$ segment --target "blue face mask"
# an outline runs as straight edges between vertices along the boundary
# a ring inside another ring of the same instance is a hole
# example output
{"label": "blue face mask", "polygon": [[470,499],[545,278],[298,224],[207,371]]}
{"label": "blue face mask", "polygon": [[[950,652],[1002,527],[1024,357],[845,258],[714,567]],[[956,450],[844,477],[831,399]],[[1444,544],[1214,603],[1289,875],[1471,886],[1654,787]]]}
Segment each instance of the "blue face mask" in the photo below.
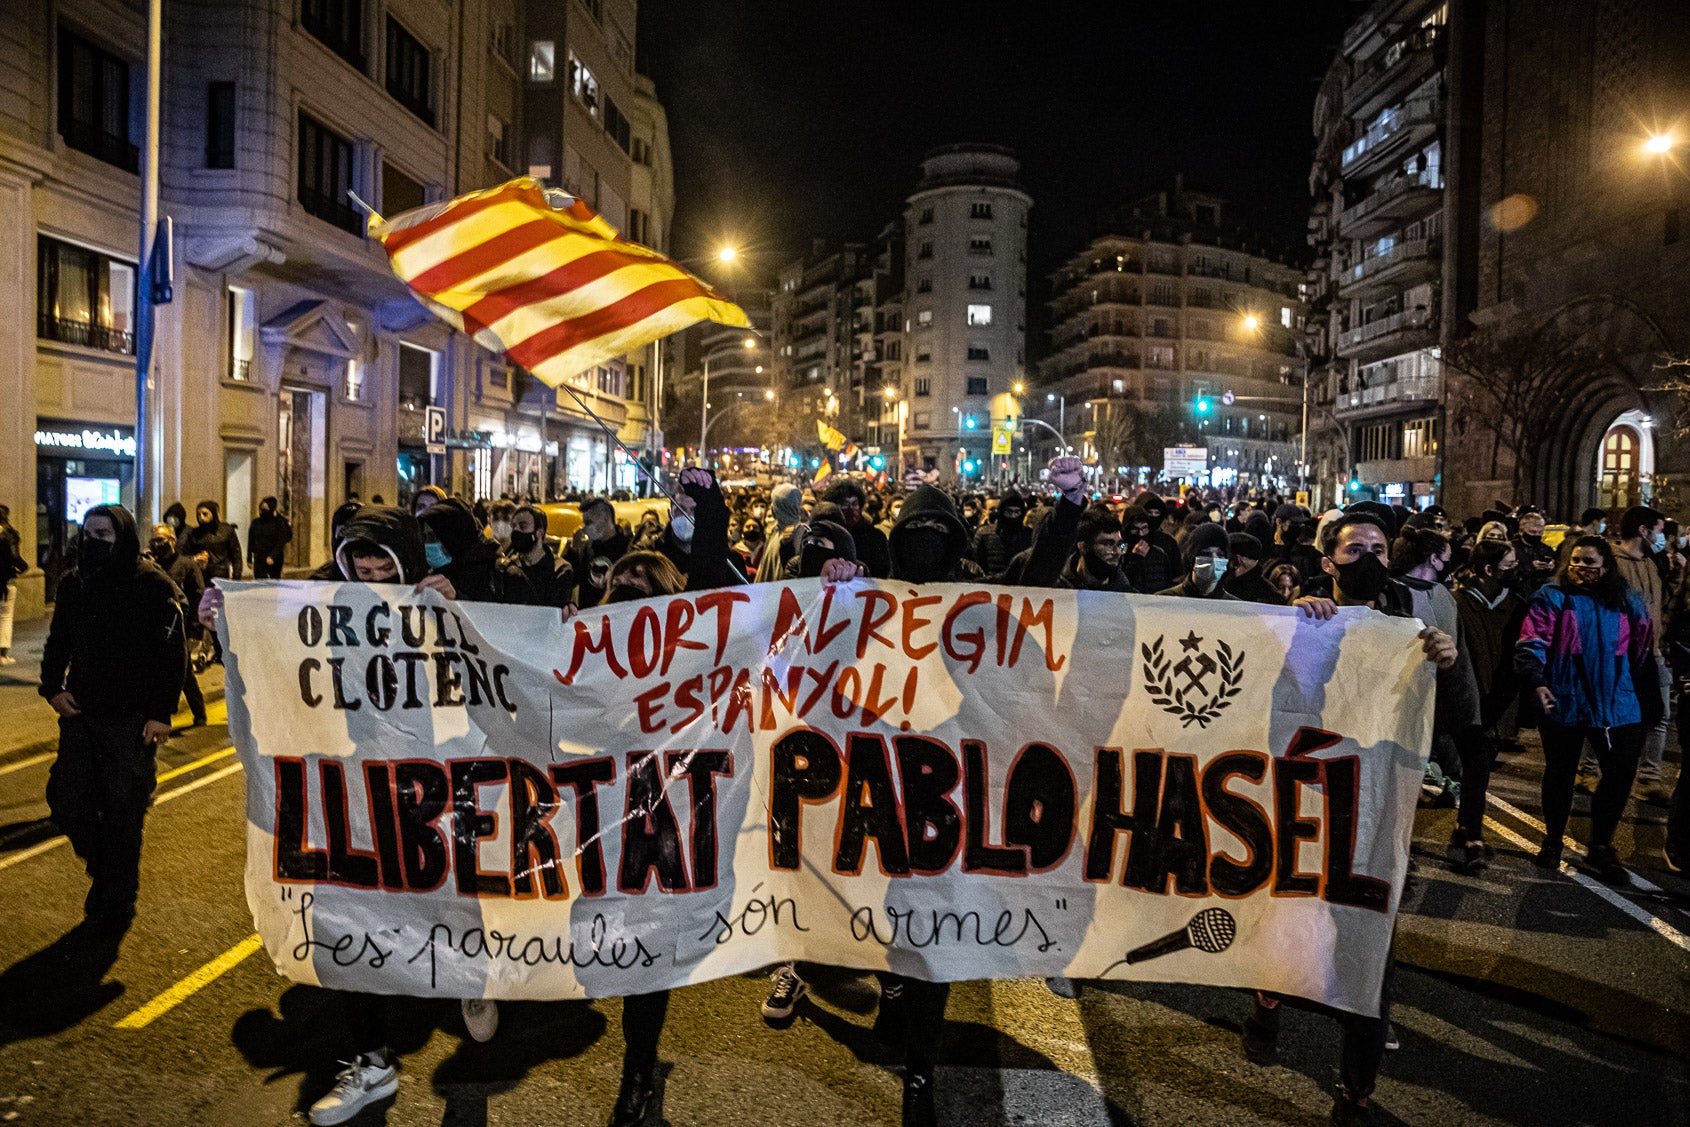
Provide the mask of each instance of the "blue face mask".
{"label": "blue face mask", "polygon": [[1663,530],[1655,533],[1652,543],[1652,548],[1654,552],[1659,553],[1664,552],[1666,548],[1666,536]]}
{"label": "blue face mask", "polygon": [[425,543],[425,554],[428,565],[432,569],[442,568],[451,562],[451,556],[439,541],[430,541]]}

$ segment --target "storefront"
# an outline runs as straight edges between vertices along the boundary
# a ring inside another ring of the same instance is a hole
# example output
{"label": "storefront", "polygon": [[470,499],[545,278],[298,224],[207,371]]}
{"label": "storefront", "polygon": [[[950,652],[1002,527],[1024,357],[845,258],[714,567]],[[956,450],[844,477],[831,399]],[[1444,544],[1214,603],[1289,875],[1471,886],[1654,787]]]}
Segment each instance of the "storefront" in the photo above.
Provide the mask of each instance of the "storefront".
{"label": "storefront", "polygon": [[70,548],[86,510],[100,504],[122,504],[134,510],[134,458],[136,446],[132,428],[75,421],[40,419],[34,434],[37,468],[37,564],[45,575],[45,599],[53,600],[58,580],[71,565]]}

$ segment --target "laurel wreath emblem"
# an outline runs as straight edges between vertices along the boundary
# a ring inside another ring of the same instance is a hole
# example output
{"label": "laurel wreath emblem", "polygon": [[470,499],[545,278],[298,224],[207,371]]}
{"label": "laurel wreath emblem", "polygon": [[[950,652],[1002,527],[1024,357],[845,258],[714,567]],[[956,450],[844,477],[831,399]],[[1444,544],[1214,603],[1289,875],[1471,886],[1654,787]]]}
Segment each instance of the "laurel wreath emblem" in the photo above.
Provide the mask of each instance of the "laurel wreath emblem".
{"label": "laurel wreath emblem", "polygon": [[1220,681],[1214,693],[1205,699],[1189,699],[1185,690],[1176,688],[1170,659],[1163,652],[1164,636],[1159,636],[1153,643],[1141,644],[1142,670],[1151,701],[1165,711],[1179,717],[1183,728],[1194,723],[1205,729],[1240,693],[1244,662],[1243,653],[1236,654],[1225,640],[1217,641],[1217,671]]}

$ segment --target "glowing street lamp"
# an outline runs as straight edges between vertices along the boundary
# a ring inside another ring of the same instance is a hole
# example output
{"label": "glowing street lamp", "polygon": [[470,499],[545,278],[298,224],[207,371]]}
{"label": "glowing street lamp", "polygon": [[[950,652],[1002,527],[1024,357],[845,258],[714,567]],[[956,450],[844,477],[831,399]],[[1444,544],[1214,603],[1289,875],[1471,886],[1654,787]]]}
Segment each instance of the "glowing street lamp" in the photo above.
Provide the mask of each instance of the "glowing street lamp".
{"label": "glowing street lamp", "polygon": [[719,261],[725,264],[734,262],[738,256],[738,252],[736,248],[730,245],[725,245],[719,249],[716,256]]}
{"label": "glowing street lamp", "polygon": [[1651,134],[1642,144],[1643,151],[1652,155],[1665,155],[1675,148],[1678,142],[1676,136],[1670,132]]}
{"label": "glowing street lamp", "polygon": [[1243,327],[1246,331],[1253,332],[1257,331],[1260,326],[1259,318],[1253,314],[1246,314],[1242,320]]}

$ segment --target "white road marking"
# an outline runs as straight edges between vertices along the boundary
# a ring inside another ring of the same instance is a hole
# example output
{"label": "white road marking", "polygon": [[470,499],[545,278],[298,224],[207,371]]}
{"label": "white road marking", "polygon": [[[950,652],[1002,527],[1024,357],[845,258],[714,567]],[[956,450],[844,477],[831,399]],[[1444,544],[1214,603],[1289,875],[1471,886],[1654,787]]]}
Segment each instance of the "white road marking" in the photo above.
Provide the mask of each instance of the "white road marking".
{"label": "white road marking", "polygon": [[141,1007],[115,1023],[114,1029],[141,1029],[186,1000],[201,989],[260,949],[262,944],[258,935],[254,934],[185,977]]}
{"label": "white road marking", "polygon": [[[1548,829],[1545,824],[1527,812],[1494,795],[1487,795],[1488,801],[1518,820],[1530,826],[1539,833],[1546,834]],[[1661,888],[1638,874],[1632,873],[1632,885],[1641,891],[1649,893],[1662,892]],[[1584,857],[1586,851],[1580,843],[1571,839],[1564,839],[1564,849]]]}

